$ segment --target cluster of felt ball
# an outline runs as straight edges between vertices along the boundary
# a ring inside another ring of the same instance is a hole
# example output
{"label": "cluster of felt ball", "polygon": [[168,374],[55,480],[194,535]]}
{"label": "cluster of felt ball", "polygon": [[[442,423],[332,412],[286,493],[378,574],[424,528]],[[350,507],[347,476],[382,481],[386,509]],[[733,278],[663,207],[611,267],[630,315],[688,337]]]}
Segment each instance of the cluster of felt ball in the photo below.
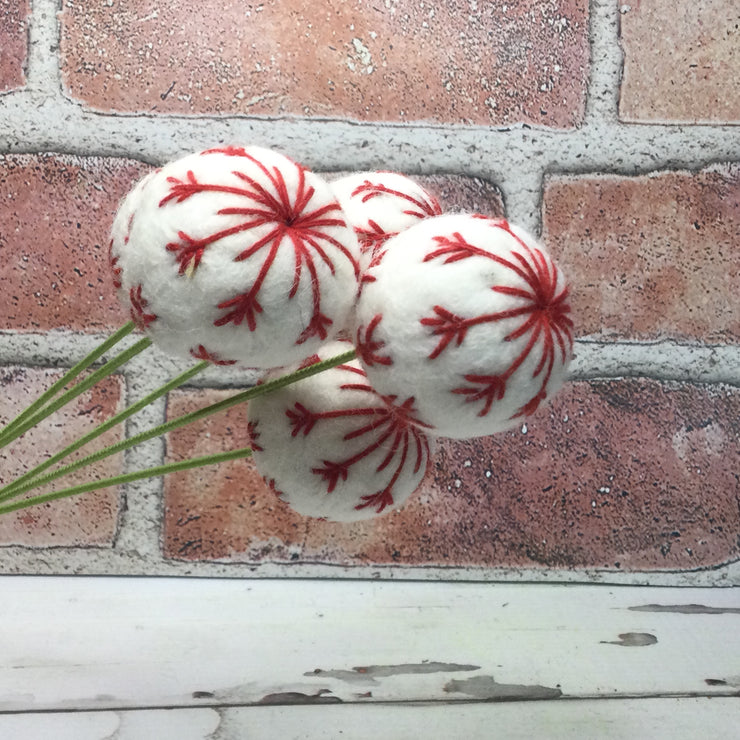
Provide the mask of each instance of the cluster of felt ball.
{"label": "cluster of felt ball", "polygon": [[189,155],[147,175],[123,200],[113,225],[109,260],[120,299],[134,322],[169,354],[260,369],[267,380],[293,367],[329,358],[355,346],[357,358],[250,402],[248,414],[254,459],[260,473],[288,504],[301,514],[340,521],[364,519],[400,507],[423,480],[435,437],[464,438],[492,434],[514,426],[548,400],[563,383],[574,344],[567,287],[560,269],[531,235],[501,219],[475,214],[444,214],[435,198],[407,176],[388,172],[359,173],[328,182],[282,154],[262,148],[229,146]]}

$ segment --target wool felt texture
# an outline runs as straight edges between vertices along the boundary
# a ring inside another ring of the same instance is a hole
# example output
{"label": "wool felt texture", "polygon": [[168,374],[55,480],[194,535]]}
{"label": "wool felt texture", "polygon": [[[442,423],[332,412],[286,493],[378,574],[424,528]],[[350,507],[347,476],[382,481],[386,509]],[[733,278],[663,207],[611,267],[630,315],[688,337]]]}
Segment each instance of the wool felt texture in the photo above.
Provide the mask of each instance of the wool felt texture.
{"label": "wool felt texture", "polygon": [[133,320],[168,354],[263,369],[293,363],[312,353],[344,327],[358,289],[360,248],[353,230],[348,224],[327,182],[280,153],[263,148],[230,146],[193,154],[171,163],[144,178],[122,202],[113,224],[110,259],[119,298]]}
{"label": "wool felt texture", "polygon": [[368,268],[374,256],[383,246],[388,239],[415,224],[421,219],[441,214],[442,210],[436,198],[412,179],[404,175],[390,172],[363,172],[349,175],[332,181],[330,185],[344,212],[348,222],[356,231],[362,252],[360,263],[362,271]]}
{"label": "wool felt texture", "polygon": [[503,220],[459,213],[423,220],[387,242],[382,258],[368,270],[369,281],[364,284],[354,312],[354,337],[360,359],[372,386],[383,396],[413,397],[418,418],[430,426],[436,436],[465,438],[492,434],[515,426],[545,403],[563,383],[572,352],[573,338],[567,285],[561,271],[541,246],[523,230]]}
{"label": "wool felt texture", "polygon": [[[253,458],[259,472],[278,495],[293,509],[302,515],[344,522],[365,520],[399,508],[423,480],[432,449],[432,441],[423,429],[413,424],[414,407],[405,397],[383,398],[370,387],[365,374],[356,360],[336,367],[251,401],[248,407],[248,421],[253,450]],[[351,344],[333,341],[318,353],[318,358],[324,359],[345,351]]]}

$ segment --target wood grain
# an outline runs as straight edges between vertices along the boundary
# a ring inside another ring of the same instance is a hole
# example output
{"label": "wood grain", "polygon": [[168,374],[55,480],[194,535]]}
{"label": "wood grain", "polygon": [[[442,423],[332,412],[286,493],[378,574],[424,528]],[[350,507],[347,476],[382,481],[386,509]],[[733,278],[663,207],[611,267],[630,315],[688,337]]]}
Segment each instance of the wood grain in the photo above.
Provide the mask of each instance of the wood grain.
{"label": "wood grain", "polygon": [[408,702],[499,702],[648,697],[738,696],[740,692],[740,594],[737,589],[678,589],[635,587],[520,585],[462,583],[95,578],[3,578],[3,629],[0,638],[0,712],[225,706]]}

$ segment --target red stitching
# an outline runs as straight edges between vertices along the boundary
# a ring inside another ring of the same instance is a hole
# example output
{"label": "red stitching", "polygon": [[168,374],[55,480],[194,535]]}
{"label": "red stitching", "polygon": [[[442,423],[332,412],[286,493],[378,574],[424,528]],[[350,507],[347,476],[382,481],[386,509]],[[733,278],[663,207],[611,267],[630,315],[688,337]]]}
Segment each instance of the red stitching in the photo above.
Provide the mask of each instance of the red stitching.
{"label": "red stitching", "polygon": [[366,329],[362,325],[357,329],[357,336],[356,347],[358,354],[364,365],[371,367],[377,364],[388,366],[393,364],[390,356],[386,355],[380,355],[379,352],[385,347],[386,342],[374,338],[374,333],[382,319],[382,314],[376,314]]}
{"label": "red stitching", "polygon": [[127,224],[127,229],[124,238],[124,245],[129,243],[134,221],[135,216],[135,212],[132,212],[129,217]]}
{"label": "red stitching", "polygon": [[355,197],[362,194],[361,202],[364,203],[373,198],[385,194],[400,198],[409,202],[419,210],[414,211],[410,210],[402,211],[406,215],[414,216],[420,219],[432,216],[441,215],[442,211],[438,201],[433,196],[429,195],[429,200],[421,200],[401,191],[395,190],[381,184],[375,184],[367,179],[353,191],[350,197]]}
{"label": "red stitching", "polygon": [[318,354],[314,353],[303,360],[298,367],[299,370],[304,369],[321,361],[321,357]]}
{"label": "red stitching", "polygon": [[[415,400],[412,396],[399,404],[396,396],[382,396],[366,383],[344,383],[339,390],[356,390],[369,393],[379,401],[376,405],[320,412],[315,412],[298,402],[285,412],[290,424],[292,436],[308,436],[317,424],[325,420],[353,417],[367,417],[367,423],[343,435],[343,441],[364,438],[368,444],[355,454],[343,460],[322,460],[322,467],[313,468],[311,473],[321,476],[327,484],[327,493],[333,493],[339,481],[347,481],[351,467],[378,450],[388,451],[376,468],[376,472],[382,472],[395,461],[399,460],[388,484],[381,490],[362,497],[355,510],[374,506],[378,514],[394,503],[393,490],[406,464],[411,446],[415,448],[416,457],[413,472],[417,474],[430,453],[429,440],[420,428],[432,428],[416,418]],[[348,365],[341,365],[337,368],[366,377],[364,371]]]}
{"label": "red stitching", "polygon": [[265,481],[269,488],[275,495],[278,499],[283,500],[284,492],[277,488],[277,484],[273,478],[266,478]]}
{"label": "red stitching", "polygon": [[322,229],[334,226],[346,226],[344,219],[328,215],[342,211],[337,201],[308,212],[304,212],[316,190],[306,184],[306,169],[294,162],[298,175],[298,188],[292,201],[282,172],[275,166],[270,169],[242,148],[231,147],[207,151],[246,158],[260,169],[275,190],[275,195],[245,173],[236,170],[232,173],[245,185],[241,187],[199,183],[191,170],[187,174],[185,180],[169,177],[170,191],[160,202],[160,208],[173,201],[180,203],[197,194],[205,192],[221,192],[247,199],[250,203],[247,207],[227,207],[219,210],[216,215],[235,215],[245,217],[241,224],[212,233],[204,238],[195,239],[184,232],[178,232],[178,241],[167,245],[167,251],[175,252],[180,274],[191,273],[197,269],[207,248],[221,239],[264,225],[272,226],[270,232],[237,255],[235,262],[248,259],[267,246],[268,252],[256,279],[248,291],[219,304],[217,308],[228,311],[213,324],[220,327],[229,323],[240,325],[245,321],[251,332],[257,328],[257,315],[263,312],[258,295],[285,238],[289,238],[295,253],[295,272],[288,299],[294,298],[300,285],[304,263],[308,271],[312,294],[313,313],[306,328],[295,343],[301,344],[311,337],[326,339],[332,320],[321,312],[320,287],[315,263],[316,255],[334,275],[336,267],[324,249],[328,245],[335,247],[351,262],[355,275],[359,280],[359,264],[348,248]]}
{"label": "red stitching", "polygon": [[336,367],[345,371],[354,373],[359,375],[366,379],[367,376],[365,371],[360,368],[351,365],[343,364]]}
{"label": "red stitching", "polygon": [[373,254],[391,238],[398,235],[399,232],[390,232],[386,231],[374,220],[368,219],[368,228],[358,226],[354,228],[356,234],[363,254],[372,250]]}
{"label": "red stitching", "polygon": [[[346,434],[344,439],[348,440],[373,435],[374,439],[353,456],[340,461],[322,460],[323,467],[312,468],[312,472],[322,477],[327,482],[327,492],[332,493],[340,479],[346,482],[351,467],[379,449],[389,450],[375,470],[380,472],[390,465],[401,450],[401,458],[387,486],[380,491],[361,498],[365,503],[358,504],[355,508],[359,510],[368,506],[377,506],[376,512],[381,513],[385,508],[393,503],[392,491],[405,465],[411,441],[416,441],[417,457],[414,470],[418,471],[422,465],[424,453],[428,448],[428,442],[420,430],[403,421],[403,415],[396,414],[385,403],[377,408],[351,410],[347,415],[369,415],[377,417],[362,427]],[[413,405],[414,399],[410,398],[404,403]]]}
{"label": "red stitching", "polygon": [[350,416],[366,416],[381,413],[379,409],[366,408],[358,409],[339,410],[323,412],[312,412],[300,403],[296,402],[292,410],[286,410],[286,415],[292,428],[291,436],[295,437],[302,433],[304,437],[310,433],[318,420],[340,418]]}
{"label": "red stitching", "polygon": [[377,245],[374,250],[370,261],[365,272],[363,272],[361,279],[358,294],[358,298],[362,295],[365,285],[369,283],[376,282],[377,278],[372,273],[372,268],[377,267],[381,262],[388,250],[383,250],[381,245]]}
{"label": "red stitching", "polygon": [[123,272],[123,268],[118,265],[119,260],[119,256],[114,256],[112,251],[114,246],[112,238],[109,244],[108,254],[109,262],[109,266],[111,270],[114,288],[118,290],[122,288],[122,283],[121,276]]}
{"label": "red stitching", "polygon": [[129,292],[131,308],[131,318],[138,328],[142,330],[146,330],[152,322],[156,320],[158,315],[145,313],[145,310],[150,303],[142,296],[142,286],[140,283],[136,288],[132,287]]}
{"label": "red stitching", "polygon": [[564,363],[573,346],[573,323],[569,316],[568,286],[556,294],[559,272],[557,266],[537,248],[531,248],[513,232],[506,221],[492,220],[491,225],[505,230],[518,242],[522,251],[512,251],[512,261],[489,253],[466,242],[458,232],[449,237],[434,237],[440,248],[427,255],[424,262],[444,256],[444,265],[475,256],[485,257],[505,267],[525,282],[526,288],[498,285],[490,287],[492,291],[524,300],[524,304],[516,308],[466,319],[457,315],[438,305],[433,306],[435,316],[421,318],[421,324],[432,329],[432,336],[440,336],[440,341],[428,357],[433,360],[446,350],[453,340],[459,347],[465,339],[468,329],[475,325],[522,317],[522,323],[505,337],[503,341],[511,341],[529,335],[526,346],[503,373],[496,375],[465,375],[464,378],[470,385],[452,389],[453,393],[467,396],[466,402],[485,402],[478,416],[488,415],[495,401],[502,400],[506,391],[506,383],[532,352],[541,337],[542,341],[541,357],[532,374],[533,379],[541,375],[541,384],[533,397],[517,410],[512,419],[533,413],[547,396],[546,388],[552,373],[558,348]]}
{"label": "red stitching", "polygon": [[244,147],[239,147],[231,145],[226,145],[228,146],[208,149],[201,152],[200,155],[206,155],[219,153],[227,156],[244,157],[250,157]]}
{"label": "red stitching", "polygon": [[475,256],[480,256],[486,258],[493,258],[494,256],[489,252],[473,245],[466,241],[459,232],[454,232],[451,237],[445,236],[436,236],[432,240],[441,245],[440,248],[430,253],[425,256],[423,262],[428,262],[442,256],[447,256],[443,264],[448,264]]}
{"label": "red stitching", "polygon": [[265,450],[259,443],[260,433],[258,430],[258,422],[255,420],[250,420],[247,426],[248,436],[250,441],[250,445],[253,451],[261,452]]}
{"label": "red stitching", "polygon": [[191,348],[189,351],[191,355],[196,359],[207,361],[219,366],[225,366],[237,364],[237,360],[225,360],[219,359],[217,355],[208,351],[201,343],[197,348]]}

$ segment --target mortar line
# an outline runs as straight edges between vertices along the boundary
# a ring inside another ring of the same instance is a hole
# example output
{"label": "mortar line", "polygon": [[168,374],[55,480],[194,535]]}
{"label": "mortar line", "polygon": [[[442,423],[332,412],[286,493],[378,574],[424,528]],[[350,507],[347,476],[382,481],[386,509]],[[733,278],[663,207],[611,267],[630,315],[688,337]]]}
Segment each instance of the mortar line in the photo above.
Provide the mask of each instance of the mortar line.
{"label": "mortar line", "polygon": [[[548,174],[632,175],[675,170],[697,171],[717,163],[740,162],[740,126],[628,124],[618,119],[622,56],[619,34],[619,8],[615,0],[589,0],[589,33],[590,61],[583,126],[563,131],[524,125],[494,127],[366,122],[332,119],[256,118],[203,115],[183,116],[95,112],[66,96],[62,85],[61,28],[58,14],[64,0],[32,0],[28,31],[27,88],[0,97],[0,138],[7,139],[6,152],[51,152],[83,157],[100,156],[127,157],[155,165],[185,153],[174,141],[194,151],[218,139],[268,143],[289,153],[301,142],[307,161],[317,161],[330,170],[394,168],[413,174],[455,174],[480,177],[500,186],[512,219],[537,232],[541,223],[543,188]],[[255,564],[166,560],[162,546],[162,480],[128,485],[123,491],[113,552],[87,548],[62,548],[63,555],[51,565],[38,565],[38,548],[18,549],[10,568],[30,557],[33,572],[45,567],[57,573],[61,562],[75,572],[131,572],[132,562],[148,573],[235,575],[255,574]],[[679,382],[740,385],[740,346],[682,345],[668,340],[653,342],[604,342],[587,339],[577,342],[573,379],[611,379],[628,376]],[[23,364],[41,367],[69,366],[70,350],[100,341],[87,335],[64,332],[50,336],[0,335],[0,364]],[[172,377],[176,363],[158,356],[151,364],[135,363],[124,371],[126,400]],[[184,388],[244,388],[236,373],[206,373]],[[158,447],[133,451],[123,466],[165,456],[164,442],[157,439]],[[296,573],[285,564],[259,565],[259,574],[287,576]],[[608,574],[608,582],[645,580],[645,573]],[[318,570],[325,576],[338,570],[309,564],[302,567],[301,576]],[[167,413],[164,399],[148,413],[154,418]],[[583,580],[582,572],[571,576],[555,570],[550,573],[564,580]],[[655,583],[665,583],[665,572],[654,573]],[[675,582],[688,582],[686,574],[676,574]],[[475,569],[456,568],[453,577]],[[368,577],[377,567],[360,569]],[[512,579],[512,569],[498,569]],[[361,147],[366,138],[373,145]],[[401,578],[408,572],[398,567]]]}
{"label": "mortar line", "polygon": [[61,55],[60,51],[61,27],[58,14],[61,9],[63,0],[31,0],[29,18],[26,87],[27,92],[36,96],[40,95],[61,102]]}
{"label": "mortar line", "polygon": [[[576,340],[574,372],[603,377],[619,377],[627,373],[639,373],[639,377],[658,380],[685,380],[693,375],[705,379],[698,382],[740,384],[740,344],[711,344],[664,338],[633,340],[620,339],[608,340],[591,337]],[[17,335],[12,337],[0,336],[0,366],[62,369],[74,364],[68,353],[70,346],[77,348],[74,356],[95,346],[95,338],[69,332],[50,337]],[[186,369],[187,364],[172,359],[151,348],[145,358],[135,358],[120,372],[126,380],[129,398],[136,400]],[[190,380],[183,388],[237,389],[254,385],[259,374],[246,369],[214,368]],[[134,391],[136,380],[139,387]]]}
{"label": "mortar line", "polygon": [[[40,152],[83,157],[126,157],[155,165],[219,140],[245,140],[292,152],[295,140],[316,142],[303,153],[302,160],[310,168],[314,159],[320,162],[322,171],[392,168],[412,174],[458,174],[498,181],[505,162],[529,163],[547,171],[600,172],[631,175],[666,169],[698,169],[719,162],[740,161],[740,126],[690,126],[610,123],[591,119],[580,130],[564,131],[518,127],[505,131],[467,127],[449,127],[437,130],[414,125],[397,128],[382,124],[365,124],[369,135],[385,134],[369,152],[360,150],[358,142],[363,136],[346,121],[318,122],[314,120],[290,121],[279,125],[256,119],[209,119],[208,136],[201,135],[196,120],[167,117],[142,117],[129,125],[113,115],[93,123],[86,112],[46,105],[39,108],[26,93],[13,93],[0,97],[0,130],[9,142],[4,151],[8,154],[36,154]],[[247,137],[238,132],[245,126],[258,132]],[[342,149],[353,153],[352,161],[341,158]]]}
{"label": "mortar line", "polygon": [[613,125],[619,124],[618,113],[618,102],[621,79],[621,71],[623,60],[619,37],[619,10],[615,0],[589,0],[589,40],[591,53],[588,85],[586,91],[586,104],[584,129],[596,123]]}

